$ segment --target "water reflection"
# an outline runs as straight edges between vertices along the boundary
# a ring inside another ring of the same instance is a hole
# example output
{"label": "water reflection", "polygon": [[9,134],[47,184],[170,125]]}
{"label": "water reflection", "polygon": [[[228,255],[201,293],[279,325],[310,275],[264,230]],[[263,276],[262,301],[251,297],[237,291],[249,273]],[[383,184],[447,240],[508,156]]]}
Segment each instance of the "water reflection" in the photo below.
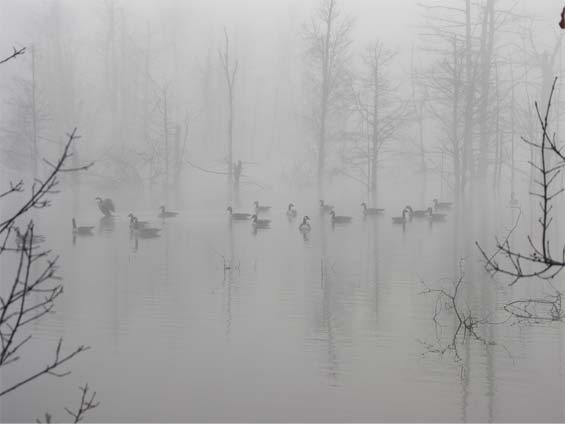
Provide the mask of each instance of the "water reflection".
{"label": "water reflection", "polygon": [[112,233],[115,229],[116,221],[116,217],[114,216],[105,216],[99,219],[99,234],[110,233]]}
{"label": "water reflection", "polygon": [[[451,357],[421,357],[424,348],[416,341],[433,337],[434,302],[421,294],[420,278],[430,284],[459,275],[459,258],[466,257],[466,304],[482,316],[491,313],[512,288],[497,288],[484,272],[472,244],[480,234],[480,226],[462,225],[476,218],[468,213],[450,212],[447,222],[430,227],[422,219],[406,223],[403,230],[391,223],[390,216],[357,218],[350,225],[331,227],[328,215],[316,215],[317,206],[299,209],[313,217],[312,232],[300,233],[297,221],[287,223],[283,206],[272,214],[273,228],[253,234],[251,221],[234,222],[222,211],[194,215],[184,214],[163,223],[162,237],[151,239],[138,238],[119,217],[104,221],[112,229],[73,245],[68,235],[46,234],[62,254],[66,290],[54,318],[37,323],[39,341],[64,333],[70,344],[85,342],[93,346],[93,354],[72,366],[73,376],[91,382],[109,400],[94,418],[98,421],[185,420],[234,420],[311,421],[344,420],[359,421],[502,420],[527,415],[529,410],[538,409],[540,420],[554,421],[564,415],[557,400],[562,394],[562,335],[544,327],[497,326],[481,335],[487,340],[499,340],[520,359],[515,363],[484,344],[469,342],[459,348],[465,375]],[[74,385],[61,384],[56,390],[29,392],[2,404],[2,421],[29,421],[43,412],[28,410],[27,405],[56,404],[60,396],[74,396]],[[43,365],[43,356],[31,357],[32,365]],[[188,405],[182,402],[186,397],[195,400]],[[528,405],[514,400],[527,397]],[[71,220],[61,218],[61,227]],[[446,321],[446,331],[455,323]]]}

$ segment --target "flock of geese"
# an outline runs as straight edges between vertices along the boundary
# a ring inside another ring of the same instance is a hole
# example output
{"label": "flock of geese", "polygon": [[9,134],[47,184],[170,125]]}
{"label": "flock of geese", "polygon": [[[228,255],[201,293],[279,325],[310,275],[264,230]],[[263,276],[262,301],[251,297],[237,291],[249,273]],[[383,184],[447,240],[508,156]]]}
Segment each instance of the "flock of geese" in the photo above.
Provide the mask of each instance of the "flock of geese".
{"label": "flock of geese", "polygon": [[[452,202],[440,202],[433,198],[433,205],[426,209],[414,210],[409,204],[402,210],[401,215],[392,217],[392,224],[405,224],[415,219],[427,219],[430,223],[445,221],[446,213],[437,212],[449,210],[452,206]],[[254,232],[260,229],[268,229],[271,225],[271,220],[259,216],[270,212],[272,206],[262,205],[257,200],[253,204],[253,213],[234,212],[231,206],[226,207],[232,221],[250,221]],[[160,236],[161,228],[154,227],[147,221],[141,221],[131,212],[128,216],[130,231],[138,238],[155,238]],[[322,215],[326,214],[330,216],[331,224],[347,224],[352,222],[353,216],[336,215],[334,206],[326,204],[323,200],[319,200],[319,210]],[[105,219],[113,216],[115,212],[114,202],[109,198],[103,199],[97,196],[95,199],[98,203],[98,207]],[[76,219],[72,218],[73,235],[91,235],[95,226],[77,226]],[[384,215],[384,208],[371,208],[364,201],[361,205],[363,217],[371,216]],[[298,227],[299,231],[304,235],[308,234],[312,229],[310,216],[304,215]],[[289,223],[299,216],[294,204],[289,202],[286,212]],[[162,205],[157,217],[162,219],[173,218],[177,216],[178,212],[169,211]]]}
{"label": "flock of geese", "polygon": [[[436,199],[433,199],[433,206],[429,206],[427,209],[415,210],[408,204],[402,211],[401,216],[392,216],[392,224],[405,224],[413,219],[427,219],[430,223],[444,221],[446,217],[446,213],[437,212],[449,210],[452,206],[452,202],[440,202]],[[250,220],[254,230],[270,228],[271,219],[259,218],[259,213],[266,213],[271,210],[271,206],[262,205],[256,200],[254,203],[254,213],[234,212],[231,206],[226,207],[233,221],[245,221]],[[353,217],[342,215],[336,215],[334,206],[326,204],[323,200],[319,200],[319,208],[321,214],[328,214],[331,218],[332,224],[346,224],[352,222]],[[365,202],[361,203],[363,217],[381,215],[384,213],[384,209],[380,208],[368,207]],[[309,216],[305,215],[298,227],[300,233],[309,233],[312,229]],[[298,213],[293,203],[289,203],[286,212],[287,218],[291,221],[298,217]]]}
{"label": "flock of geese", "polygon": [[[152,238],[159,237],[161,229],[162,228],[152,227],[148,221],[140,221],[136,216],[131,213],[128,214],[130,231],[137,237],[142,238]],[[112,218],[115,212],[115,206],[113,201],[109,198],[103,199],[99,197],[94,198],[98,203],[98,207],[104,216],[103,219]],[[92,235],[92,232],[95,226],[78,226],[74,217],[72,219],[72,223],[73,235]],[[163,219],[172,218],[178,215],[178,212],[175,212],[166,210],[165,206],[160,206],[160,212],[156,217]]]}

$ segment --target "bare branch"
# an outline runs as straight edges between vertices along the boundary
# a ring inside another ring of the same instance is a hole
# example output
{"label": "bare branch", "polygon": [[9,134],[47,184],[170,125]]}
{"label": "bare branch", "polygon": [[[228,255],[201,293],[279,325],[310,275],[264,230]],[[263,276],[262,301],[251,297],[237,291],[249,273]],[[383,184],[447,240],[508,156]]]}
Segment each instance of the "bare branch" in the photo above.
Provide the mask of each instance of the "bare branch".
{"label": "bare branch", "polygon": [[6,63],[7,62],[12,59],[13,59],[22,54],[24,54],[26,47],[23,47],[19,49],[17,49],[14,47],[13,46],[13,51],[11,55],[1,60],[0,59],[0,64]]}

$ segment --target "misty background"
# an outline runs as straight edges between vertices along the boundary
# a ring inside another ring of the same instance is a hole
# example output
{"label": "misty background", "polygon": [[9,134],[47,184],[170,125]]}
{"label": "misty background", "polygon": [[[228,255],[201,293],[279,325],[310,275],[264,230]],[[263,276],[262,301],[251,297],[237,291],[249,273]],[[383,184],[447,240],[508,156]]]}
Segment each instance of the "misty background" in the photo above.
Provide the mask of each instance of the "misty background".
{"label": "misty background", "polygon": [[[51,194],[52,206],[28,212],[58,262],[64,290],[54,312],[27,327],[34,336],[19,362],[0,368],[0,390],[43,366],[60,338],[68,349],[83,343],[93,347],[66,366],[73,374],[60,379],[48,375],[0,399],[0,420],[26,423],[53,411],[57,420],[68,419],[62,407],[77,404],[77,387],[88,381],[101,403],[85,421],[563,421],[565,414],[565,332],[561,302],[564,278],[521,278],[514,286],[506,275],[484,267],[498,240],[509,240],[518,252],[540,243],[538,199],[529,194],[536,189],[541,153],[521,138],[538,143],[542,134],[534,102],[543,116],[550,94],[549,129],[561,149],[563,118],[563,31],[558,25],[563,3],[556,0],[184,0],[0,0],[0,58],[24,46],[26,52],[0,66],[0,193],[22,178],[28,190],[35,178],[45,178],[75,129],[80,137],[72,145],[67,167],[93,166],[79,172],[60,172],[60,192]],[[564,241],[563,197],[554,198],[548,245],[558,258]],[[324,80],[324,14],[330,4],[335,6],[335,54]],[[255,214],[254,201],[272,207],[258,218],[272,220],[264,226],[231,217],[225,207],[241,213]],[[17,263],[4,253],[0,261],[3,294],[11,282]],[[0,202],[2,220],[16,211],[24,195],[18,192]],[[523,300],[541,300],[531,318],[507,307]],[[322,199],[350,223],[336,222],[319,206]],[[153,227],[148,237],[130,219],[129,212]],[[93,234],[82,238],[71,226],[73,217]],[[99,204],[111,198],[116,210],[107,214]],[[364,215],[361,202],[385,210]],[[458,283],[463,283],[459,298],[447,295]],[[413,220],[405,205],[425,213]],[[161,204],[176,217],[158,215]],[[468,320],[461,335],[460,311]],[[242,161],[241,177],[235,177],[237,162]],[[462,310],[443,308],[450,300]],[[312,227],[299,227],[307,215]],[[434,199],[451,204],[434,208]],[[286,212],[292,201],[298,213]],[[564,187],[561,173],[554,184]],[[554,156],[548,166],[562,163]]]}
{"label": "misty background", "polygon": [[[169,188],[177,186],[179,207],[190,198],[191,206],[223,199],[215,193],[226,188],[222,179],[186,164],[185,160],[208,170],[225,171],[227,117],[226,83],[217,53],[224,47],[224,27],[230,38],[231,59],[239,61],[234,100],[233,158],[252,163],[243,172],[250,175],[243,191],[286,184],[315,185],[317,137],[312,117],[316,112],[315,88],[311,85],[308,45],[304,35],[319,6],[316,2],[269,1],[142,2],[77,2],[3,1],[1,10],[3,47],[28,46],[28,56],[2,71],[2,130],[11,137],[2,147],[4,179],[10,179],[14,170],[32,172],[36,158],[56,152],[65,140],[64,134],[76,126],[83,137],[75,161],[97,161],[91,173],[81,177],[81,184],[106,189],[118,185],[136,189],[163,185],[165,132],[169,140]],[[453,198],[452,150],[437,117],[446,111],[430,100],[440,98],[440,90],[429,86],[432,76],[441,76],[441,65],[449,56],[449,41],[437,36],[441,26],[462,34],[463,28],[447,21],[463,18],[447,9],[423,7],[441,3],[347,1],[338,5],[343,14],[353,19],[346,67],[353,87],[366,73],[362,56],[368,44],[378,41],[395,54],[382,72],[392,90],[383,104],[406,104],[404,121],[382,146],[378,165],[380,201],[393,202],[386,187],[401,183],[406,198],[424,202],[428,192]],[[489,140],[488,169],[500,174],[500,182],[485,182],[509,198],[511,118],[514,122],[515,164],[521,183],[528,172],[529,150],[518,139],[532,134],[535,124],[531,103],[542,95],[544,52],[551,63],[550,76],[560,75],[561,51],[553,52],[561,37],[558,26],[546,24],[559,8],[559,2],[496,2],[496,31],[492,55],[497,75],[497,96],[491,94],[488,107],[497,110],[499,141]],[[343,105],[340,124],[328,140],[327,173],[333,187],[350,186],[359,199],[367,189],[352,178],[364,180],[362,163],[353,163],[348,151],[365,142],[353,105]],[[473,5],[473,36],[479,49],[482,8]],[[498,142],[503,153],[501,169],[493,164]],[[494,137],[494,115],[489,114],[489,137]],[[426,167],[427,185],[421,189],[422,165]],[[425,159],[421,158],[420,131]],[[509,91],[514,84],[512,106]],[[496,84],[492,71],[490,84]],[[559,102],[554,110],[559,117]],[[35,125],[30,117],[32,107]]]}

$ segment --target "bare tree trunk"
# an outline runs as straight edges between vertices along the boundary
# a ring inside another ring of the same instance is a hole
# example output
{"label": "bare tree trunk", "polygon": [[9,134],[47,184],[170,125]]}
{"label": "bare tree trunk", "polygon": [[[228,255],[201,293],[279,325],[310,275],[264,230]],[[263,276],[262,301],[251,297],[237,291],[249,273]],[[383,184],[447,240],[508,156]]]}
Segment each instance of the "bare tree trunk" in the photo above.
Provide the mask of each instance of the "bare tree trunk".
{"label": "bare tree trunk", "polygon": [[164,106],[163,121],[164,141],[165,153],[164,151],[165,171],[164,181],[165,197],[165,203],[168,204],[169,196],[168,197],[169,191],[169,139],[168,135],[169,131],[168,126],[168,88],[166,87],[163,91]]}
{"label": "bare tree trunk", "polygon": [[376,205],[377,197],[377,172],[378,174],[377,165],[379,141],[378,134],[378,123],[379,117],[378,113],[379,67],[378,60],[375,59],[373,73],[373,85],[374,83],[373,92],[373,103],[372,120],[373,118],[372,127],[372,138],[371,136],[372,144],[371,167],[371,199],[374,205]]}
{"label": "bare tree trunk", "polygon": [[463,151],[461,181],[460,195],[464,195],[467,182],[467,173],[471,179],[474,174],[474,162],[472,145],[473,141],[473,133],[474,85],[474,74],[472,62],[472,46],[471,23],[471,0],[466,0],[466,21],[465,25],[466,29],[466,51],[465,55],[466,59],[466,78],[465,107],[464,128]]}
{"label": "bare tree trunk", "polygon": [[495,82],[496,107],[495,118],[495,154],[493,168],[493,188],[497,197],[498,197],[500,186],[501,173],[503,160],[501,136],[500,115],[500,99],[498,87],[499,83],[498,68],[495,64],[495,73],[496,77]]}
{"label": "bare tree trunk", "polygon": [[372,170],[372,161],[369,159],[371,158],[372,146],[371,134],[366,127],[367,124],[364,120],[362,124],[363,126],[363,135],[367,137],[367,159],[368,157],[367,164],[367,182],[366,180],[367,197],[369,201],[376,205],[376,199],[371,199],[371,192]]}
{"label": "bare tree trunk", "polygon": [[113,143],[118,142],[121,149],[121,140],[119,140],[118,131],[117,102],[117,90],[118,86],[117,81],[117,71],[116,67],[117,63],[116,52],[116,34],[114,2],[115,1],[111,0],[105,4],[107,4],[108,19],[108,28],[107,41],[109,50],[109,60],[107,60],[107,74],[109,78],[109,87],[110,115],[111,137]]}
{"label": "bare tree trunk", "polygon": [[31,66],[32,80],[32,99],[31,97],[32,104],[32,123],[33,151],[32,155],[33,165],[33,172],[34,178],[37,178],[38,164],[38,155],[39,157],[38,148],[37,125],[37,105],[36,82],[36,71],[35,52],[35,48],[32,44],[31,49],[31,56],[32,62]]}
{"label": "bare tree trunk", "polygon": [[487,4],[484,13],[482,28],[480,58],[481,56],[481,69],[479,119],[479,176],[486,179],[488,170],[488,154],[489,130],[489,112],[488,108],[489,104],[490,78],[490,74],[492,61],[492,51],[494,40],[494,0],[487,0]]}
{"label": "bare tree trunk", "polygon": [[459,80],[460,69],[458,69],[457,46],[457,37],[455,34],[453,41],[453,93],[452,116],[452,128],[453,160],[454,182],[455,198],[458,202],[461,192],[462,185],[461,166],[461,160],[458,127],[459,103],[459,91],[460,87]]}
{"label": "bare tree trunk", "polygon": [[320,124],[318,146],[318,188],[319,198],[323,199],[325,194],[324,185],[325,155],[326,135],[326,125],[329,95],[330,51],[330,40],[332,33],[332,27],[333,15],[335,4],[335,0],[330,0],[326,21],[326,28],[322,61],[322,87],[320,109]]}
{"label": "bare tree trunk", "polygon": [[210,132],[213,124],[212,117],[212,101],[211,103],[212,95],[211,85],[212,67],[212,62],[210,56],[211,56],[210,49],[207,50],[205,70],[203,77],[204,80],[202,84],[202,93],[204,100],[204,121],[205,127],[203,136],[204,148],[208,150],[212,147],[210,142],[211,136]]}
{"label": "bare tree trunk", "polygon": [[233,185],[233,125],[234,119],[233,96],[233,89],[230,85],[229,92],[229,108],[228,131],[228,183],[229,189],[231,192]]}
{"label": "bare tree trunk", "polygon": [[229,115],[227,133],[228,143],[227,150],[228,156],[227,160],[228,188],[228,198],[231,203],[233,192],[233,133],[234,113],[234,109],[233,105],[234,101],[234,85],[238,67],[238,62],[236,59],[232,68],[230,64],[229,38],[224,27],[225,44],[225,48],[224,52],[219,51],[220,61],[224,70],[227,85],[228,103],[228,111]]}
{"label": "bare tree trunk", "polygon": [[126,144],[126,139],[123,135],[127,133],[129,121],[129,116],[126,111],[127,105],[127,95],[129,82],[130,78],[123,78],[129,73],[126,64],[126,47],[125,36],[126,32],[125,19],[125,13],[123,8],[119,8],[120,28],[120,66],[118,74],[119,78],[118,84],[119,88],[118,97],[119,122],[118,129],[118,135],[120,142],[120,151],[122,158],[125,152]]}
{"label": "bare tree trunk", "polygon": [[[149,98],[150,69],[151,38],[150,23],[147,20],[146,25],[146,42],[147,42],[144,60],[144,71],[145,73],[143,81],[144,85],[143,123],[143,138],[145,147],[149,145],[149,121],[150,117]],[[149,169],[148,182],[150,186],[152,185],[153,171],[152,161],[151,159]]]}
{"label": "bare tree trunk", "polygon": [[416,111],[419,136],[420,169],[422,174],[421,183],[421,203],[424,204],[426,198],[427,178],[427,174],[426,155],[424,143],[424,125],[423,112],[426,99],[425,98],[425,94],[418,102],[416,94],[416,74],[414,64],[414,49],[412,45],[411,54],[411,75],[412,97],[413,108]]}

